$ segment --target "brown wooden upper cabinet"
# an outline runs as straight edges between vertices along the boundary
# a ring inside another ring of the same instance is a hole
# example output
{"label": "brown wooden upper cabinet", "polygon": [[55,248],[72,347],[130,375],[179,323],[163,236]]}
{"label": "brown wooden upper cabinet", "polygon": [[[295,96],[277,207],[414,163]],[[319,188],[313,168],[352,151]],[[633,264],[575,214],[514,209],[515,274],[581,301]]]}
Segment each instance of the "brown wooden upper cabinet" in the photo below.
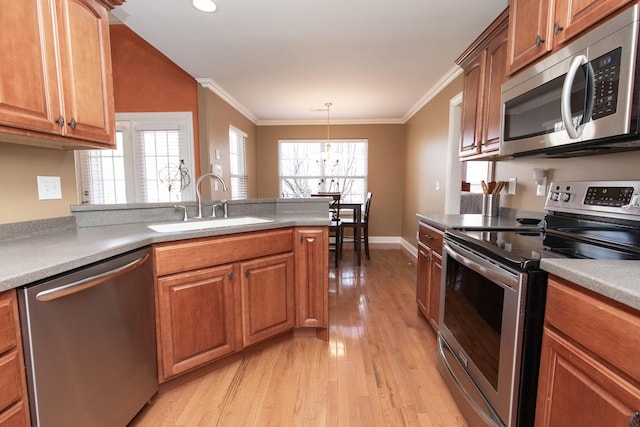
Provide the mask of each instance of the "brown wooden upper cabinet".
{"label": "brown wooden upper cabinet", "polygon": [[467,158],[471,156],[484,158],[496,153],[499,147],[500,138],[501,86],[505,82],[506,69],[508,9],[505,10],[455,62],[463,68],[462,124],[459,156]]}
{"label": "brown wooden upper cabinet", "polygon": [[553,50],[559,49],[568,41],[588,29],[632,1],[630,0],[558,0],[554,1],[546,0],[511,0],[509,15],[509,40],[507,70],[507,74],[512,74],[530,64]]}
{"label": "brown wooden upper cabinet", "polygon": [[34,145],[74,148],[114,147],[115,122],[109,29],[107,9],[123,2],[119,0],[102,1],[94,0],[35,0],[29,1],[8,2],[0,15],[0,25],[4,30],[0,35],[0,52],[4,58],[0,73],[0,129],[4,141]]}

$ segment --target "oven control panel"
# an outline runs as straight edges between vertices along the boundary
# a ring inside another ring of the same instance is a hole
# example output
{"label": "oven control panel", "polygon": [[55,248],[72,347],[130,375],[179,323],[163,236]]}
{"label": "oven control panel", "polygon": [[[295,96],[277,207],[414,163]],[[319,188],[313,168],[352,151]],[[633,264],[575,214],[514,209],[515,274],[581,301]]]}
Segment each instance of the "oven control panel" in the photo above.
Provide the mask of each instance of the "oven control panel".
{"label": "oven control panel", "polygon": [[640,221],[640,181],[574,181],[570,182],[555,182],[550,185],[544,208],[548,211],[556,211],[582,213],[589,210],[594,214],[603,215],[607,213],[628,217],[628,215],[637,216]]}

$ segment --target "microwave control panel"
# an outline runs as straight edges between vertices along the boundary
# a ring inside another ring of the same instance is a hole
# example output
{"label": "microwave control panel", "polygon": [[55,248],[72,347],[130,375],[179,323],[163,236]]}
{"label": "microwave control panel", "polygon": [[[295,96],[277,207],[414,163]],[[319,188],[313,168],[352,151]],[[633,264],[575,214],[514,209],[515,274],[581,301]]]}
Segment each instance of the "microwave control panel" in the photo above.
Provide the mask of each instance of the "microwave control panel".
{"label": "microwave control panel", "polygon": [[616,49],[589,62],[594,72],[594,101],[592,115],[592,121],[615,113],[617,104],[621,55],[622,47]]}

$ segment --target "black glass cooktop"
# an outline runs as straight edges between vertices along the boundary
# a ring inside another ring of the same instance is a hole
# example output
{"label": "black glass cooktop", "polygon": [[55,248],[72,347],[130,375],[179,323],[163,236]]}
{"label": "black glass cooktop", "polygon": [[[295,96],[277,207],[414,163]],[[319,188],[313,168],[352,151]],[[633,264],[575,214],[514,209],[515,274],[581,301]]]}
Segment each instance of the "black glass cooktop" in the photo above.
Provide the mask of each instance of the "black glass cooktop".
{"label": "black glass cooktop", "polygon": [[490,256],[513,267],[525,271],[539,269],[539,260],[543,257],[552,257],[556,258],[564,256],[553,253],[546,249],[543,243],[544,233],[540,231],[471,231],[447,230],[446,234],[449,238],[483,254]]}

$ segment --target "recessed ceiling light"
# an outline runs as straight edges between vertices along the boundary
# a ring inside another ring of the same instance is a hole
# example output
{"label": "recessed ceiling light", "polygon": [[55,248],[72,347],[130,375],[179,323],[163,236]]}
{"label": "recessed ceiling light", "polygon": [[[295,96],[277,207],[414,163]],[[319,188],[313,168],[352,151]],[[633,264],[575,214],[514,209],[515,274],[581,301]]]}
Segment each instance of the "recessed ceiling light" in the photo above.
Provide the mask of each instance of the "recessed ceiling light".
{"label": "recessed ceiling light", "polygon": [[193,0],[192,2],[195,8],[196,8],[201,11],[206,12],[212,12],[216,11],[217,7],[213,0]]}

